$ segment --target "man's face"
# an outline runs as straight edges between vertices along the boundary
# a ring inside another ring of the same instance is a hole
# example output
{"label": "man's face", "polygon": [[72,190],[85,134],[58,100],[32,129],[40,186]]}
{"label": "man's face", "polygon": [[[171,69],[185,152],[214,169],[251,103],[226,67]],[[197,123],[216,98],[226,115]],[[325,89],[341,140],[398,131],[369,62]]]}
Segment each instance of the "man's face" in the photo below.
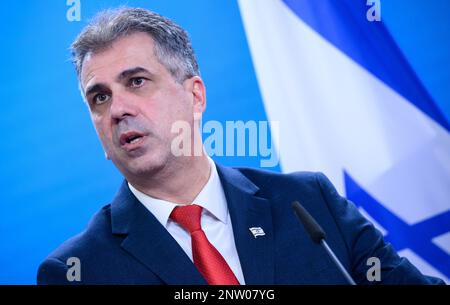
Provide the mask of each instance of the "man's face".
{"label": "man's face", "polygon": [[99,137],[108,156],[126,177],[137,177],[157,171],[169,165],[175,157],[171,152],[171,141],[177,135],[171,132],[171,127],[174,122],[180,120],[188,122],[194,131],[194,113],[202,113],[205,107],[204,90],[204,84],[199,77],[194,77],[185,81],[181,84],[177,82],[167,69],[160,63],[154,53],[154,40],[146,33],[135,33],[119,39],[108,48],[100,52],[86,56],[81,73],[81,82],[90,111],[91,117]]}

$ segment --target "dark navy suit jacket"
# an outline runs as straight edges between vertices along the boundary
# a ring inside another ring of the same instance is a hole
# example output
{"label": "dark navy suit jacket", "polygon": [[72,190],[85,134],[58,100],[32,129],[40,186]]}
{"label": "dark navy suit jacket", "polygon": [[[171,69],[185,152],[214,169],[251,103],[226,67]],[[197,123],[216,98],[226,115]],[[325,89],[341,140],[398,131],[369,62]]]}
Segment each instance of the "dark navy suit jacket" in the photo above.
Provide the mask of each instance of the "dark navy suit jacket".
{"label": "dark navy suit jacket", "polygon": [[[296,199],[309,211],[326,232],[329,245],[358,284],[370,284],[365,275],[370,267],[366,265],[368,257],[378,257],[381,261],[381,283],[396,284],[420,284],[443,283],[438,279],[422,275],[408,260],[398,256],[391,245],[384,242],[381,234],[358,211],[354,205],[339,195],[324,174],[299,172],[291,174],[282,174],[252,169],[235,169],[216,165],[225,192],[232,223],[237,250],[246,284],[346,284],[345,280],[321,247],[313,243],[293,213],[291,203]],[[37,277],[38,284],[206,284],[200,273],[182,249],[163,226],[134,196],[124,182],[112,203],[104,207],[91,220],[85,231],[65,242],[40,265]],[[67,259],[76,256],[81,262],[81,282],[68,282],[66,275],[68,270]],[[266,235],[254,237],[249,228],[261,227]]]}

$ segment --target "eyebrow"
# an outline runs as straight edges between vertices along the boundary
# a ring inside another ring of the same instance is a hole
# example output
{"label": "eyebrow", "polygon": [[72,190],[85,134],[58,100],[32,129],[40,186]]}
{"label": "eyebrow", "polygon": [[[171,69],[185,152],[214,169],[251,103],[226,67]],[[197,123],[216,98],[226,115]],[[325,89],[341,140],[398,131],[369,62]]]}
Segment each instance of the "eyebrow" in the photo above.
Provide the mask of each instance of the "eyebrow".
{"label": "eyebrow", "polygon": [[151,75],[149,76],[153,76],[153,74],[145,68],[137,66],[123,71],[116,77],[116,81],[120,82],[120,81],[133,75],[139,73],[145,73]]}
{"label": "eyebrow", "polygon": [[[153,74],[153,73],[142,67],[137,66],[123,71],[116,77],[116,82],[120,82],[124,79],[129,78],[129,77],[138,73],[145,73],[151,76],[152,78]],[[85,94],[86,97],[96,92],[104,91],[107,90],[107,86],[105,84],[101,83],[97,83],[87,88]]]}
{"label": "eyebrow", "polygon": [[86,89],[85,95],[86,97],[96,92],[106,91],[107,90],[107,86],[106,85],[101,83],[97,83],[97,84],[90,86]]}

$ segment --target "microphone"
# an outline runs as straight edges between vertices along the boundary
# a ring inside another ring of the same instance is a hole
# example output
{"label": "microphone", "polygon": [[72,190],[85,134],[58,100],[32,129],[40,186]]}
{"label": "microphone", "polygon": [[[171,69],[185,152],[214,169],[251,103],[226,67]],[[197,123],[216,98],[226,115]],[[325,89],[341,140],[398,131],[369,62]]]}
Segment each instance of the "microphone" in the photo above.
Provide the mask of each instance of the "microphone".
{"label": "microphone", "polygon": [[353,279],[331,249],[325,240],[326,236],[325,232],[321,227],[309,213],[298,201],[293,201],[292,206],[294,213],[302,224],[312,240],[314,242],[321,245],[326,251],[334,263],[341,272],[347,281],[351,285],[357,285]]}

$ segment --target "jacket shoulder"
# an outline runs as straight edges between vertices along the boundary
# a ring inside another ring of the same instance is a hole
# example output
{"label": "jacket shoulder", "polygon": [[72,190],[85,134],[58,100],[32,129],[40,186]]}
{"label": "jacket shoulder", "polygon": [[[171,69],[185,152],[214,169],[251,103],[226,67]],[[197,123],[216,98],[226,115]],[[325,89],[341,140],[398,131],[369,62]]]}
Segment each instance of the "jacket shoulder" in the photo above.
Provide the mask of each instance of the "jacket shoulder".
{"label": "jacket shoulder", "polygon": [[283,219],[277,223],[280,227],[287,223],[291,229],[295,227],[290,204],[294,200],[298,200],[320,224],[327,234],[328,242],[347,269],[352,271],[352,275],[358,284],[374,284],[367,280],[366,274],[369,267],[366,263],[368,258],[376,257],[382,259],[381,266],[381,284],[445,284],[442,280],[424,275],[405,258],[401,258],[395,251],[391,244],[385,242],[381,233],[359,211],[356,205],[340,195],[328,178],[321,172],[297,172],[286,174],[244,168],[238,170],[260,188],[259,193],[263,194],[272,201],[272,209],[275,215],[282,215],[277,219]]}
{"label": "jacket shoulder", "polygon": [[335,191],[334,188],[324,174],[320,172],[299,171],[290,173],[282,173],[265,170],[249,168],[235,168],[259,188],[259,193],[270,198],[274,196],[278,197],[281,193],[285,194],[290,192],[293,193],[298,193],[300,190],[302,193],[317,192],[322,187],[330,188]]}
{"label": "jacket shoulder", "polygon": [[92,217],[85,230],[62,243],[59,247],[49,254],[45,260],[39,266],[37,274],[37,284],[67,284],[66,275],[68,269],[70,265],[69,259],[73,258],[77,259],[88,260],[94,257],[97,249],[104,247],[111,235],[110,204],[105,206]]}

